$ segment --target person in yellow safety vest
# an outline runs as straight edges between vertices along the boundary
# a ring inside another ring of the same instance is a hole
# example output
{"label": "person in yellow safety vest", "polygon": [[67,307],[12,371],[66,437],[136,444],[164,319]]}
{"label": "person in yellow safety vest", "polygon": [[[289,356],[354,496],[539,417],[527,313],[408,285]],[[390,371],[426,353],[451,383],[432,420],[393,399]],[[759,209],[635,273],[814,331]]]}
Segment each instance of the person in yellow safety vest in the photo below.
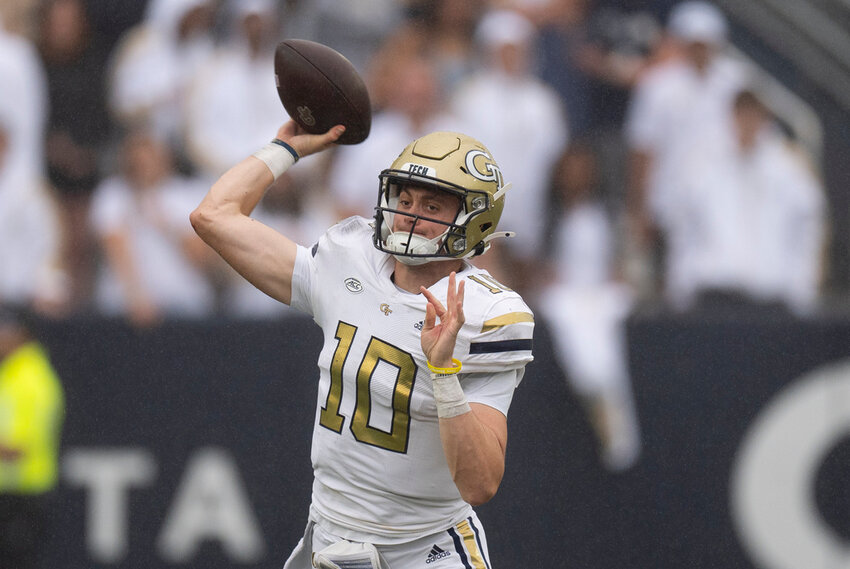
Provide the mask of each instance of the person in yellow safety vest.
{"label": "person in yellow safety vest", "polygon": [[58,475],[58,453],[61,427],[64,416],[64,397],[62,388],[45,349],[34,337],[21,312],[0,305],[0,568],[30,569],[37,566],[40,543],[44,538],[51,492],[56,486]]}

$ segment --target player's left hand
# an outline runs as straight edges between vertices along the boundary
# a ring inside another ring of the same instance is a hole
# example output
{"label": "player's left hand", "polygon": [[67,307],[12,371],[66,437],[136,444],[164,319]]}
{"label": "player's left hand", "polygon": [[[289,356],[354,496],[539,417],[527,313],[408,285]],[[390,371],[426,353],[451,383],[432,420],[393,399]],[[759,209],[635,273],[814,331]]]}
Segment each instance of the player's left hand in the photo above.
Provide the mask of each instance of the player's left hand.
{"label": "player's left hand", "polygon": [[[426,315],[421,335],[421,343],[423,351],[431,364],[436,367],[450,368],[454,366],[452,359],[457,336],[465,320],[463,309],[464,291],[464,280],[456,285],[456,275],[453,271],[449,276],[446,307],[425,287],[420,287],[420,290],[427,300]],[[439,325],[436,321],[439,316]]]}

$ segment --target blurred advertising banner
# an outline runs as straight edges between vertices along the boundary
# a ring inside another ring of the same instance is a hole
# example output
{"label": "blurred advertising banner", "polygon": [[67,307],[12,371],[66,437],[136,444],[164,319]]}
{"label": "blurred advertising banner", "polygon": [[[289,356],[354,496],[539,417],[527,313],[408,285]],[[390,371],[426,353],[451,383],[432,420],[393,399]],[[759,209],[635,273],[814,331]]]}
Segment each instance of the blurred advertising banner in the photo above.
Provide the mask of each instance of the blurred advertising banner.
{"label": "blurred advertising banner", "polygon": [[[506,475],[498,495],[478,511],[486,530],[495,567],[694,568],[824,569],[847,565],[850,540],[850,323],[836,319],[803,321],[780,317],[696,318],[655,316],[635,318],[629,324],[630,364],[642,438],[641,458],[629,470],[609,471],[600,460],[590,414],[571,391],[555,361],[547,329],[538,322],[534,361],[528,368],[510,411]],[[43,325],[43,336],[62,379],[67,399],[60,482],[45,548],[45,567],[81,568],[118,567],[173,568],[280,567],[303,533],[311,491],[310,442],[315,410],[316,359],[322,338],[310,319],[298,317],[271,322],[179,322],[139,331],[114,320],[84,319]]]}

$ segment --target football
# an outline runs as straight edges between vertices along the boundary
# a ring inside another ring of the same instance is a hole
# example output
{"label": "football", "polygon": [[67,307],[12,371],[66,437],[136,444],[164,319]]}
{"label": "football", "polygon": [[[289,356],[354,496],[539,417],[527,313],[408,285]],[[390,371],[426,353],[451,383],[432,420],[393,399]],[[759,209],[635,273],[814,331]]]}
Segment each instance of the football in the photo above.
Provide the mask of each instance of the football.
{"label": "football", "polygon": [[278,94],[285,109],[292,119],[308,132],[315,134],[323,133],[338,124],[343,124],[347,129],[336,143],[343,144],[357,144],[366,139],[371,128],[371,105],[366,85],[352,63],[340,53],[323,44],[301,39],[287,39],[278,44],[274,58],[275,78]]}

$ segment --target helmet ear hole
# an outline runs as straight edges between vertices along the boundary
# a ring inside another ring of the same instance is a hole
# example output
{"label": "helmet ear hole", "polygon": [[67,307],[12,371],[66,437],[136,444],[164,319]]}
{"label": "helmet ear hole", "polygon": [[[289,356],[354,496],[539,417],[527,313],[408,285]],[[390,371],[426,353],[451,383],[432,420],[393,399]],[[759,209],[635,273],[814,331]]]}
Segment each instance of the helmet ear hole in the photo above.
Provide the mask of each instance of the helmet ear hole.
{"label": "helmet ear hole", "polygon": [[490,222],[486,222],[488,223],[484,223],[479,226],[480,231],[482,232],[486,231],[492,227],[494,225]]}

